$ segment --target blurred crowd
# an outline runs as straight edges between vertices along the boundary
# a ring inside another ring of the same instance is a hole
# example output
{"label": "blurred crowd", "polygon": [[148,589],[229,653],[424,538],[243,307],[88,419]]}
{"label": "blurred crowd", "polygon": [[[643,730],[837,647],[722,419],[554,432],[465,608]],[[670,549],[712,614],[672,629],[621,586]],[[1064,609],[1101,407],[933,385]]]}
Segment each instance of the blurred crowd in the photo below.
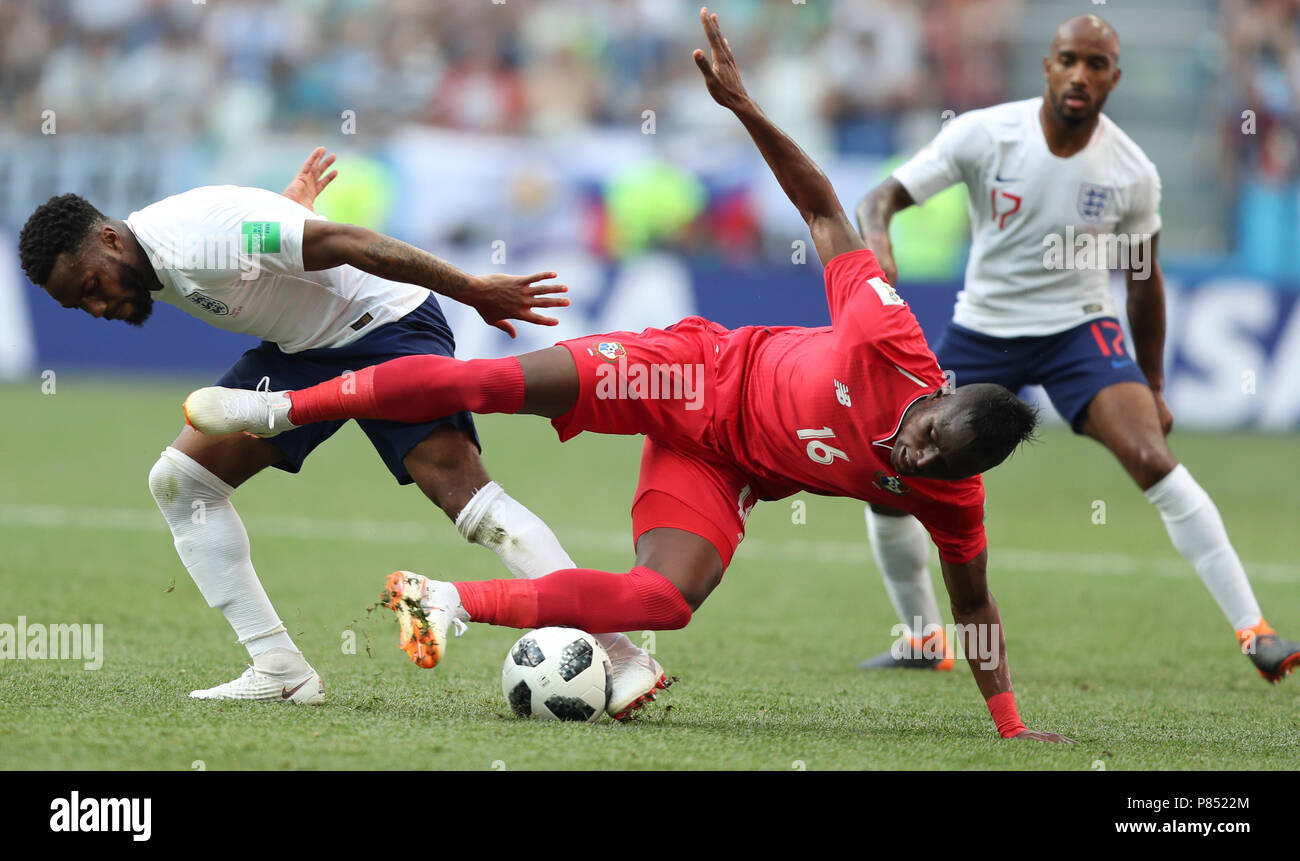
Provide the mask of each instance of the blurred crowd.
{"label": "blurred crowd", "polygon": [[[582,142],[645,131],[646,111],[654,111],[661,145],[674,136],[691,141],[644,170],[630,195],[641,213],[683,212],[624,248],[647,244],[688,245],[687,224],[697,244],[719,242],[744,254],[763,245],[772,220],[751,193],[734,193],[734,182],[700,177],[699,151],[742,137],[738,125],[710,102],[689,54],[705,44],[695,14],[700,0],[46,0],[0,0],[0,133],[23,139],[39,135],[45,112],[55,111],[60,137],[152,135],[152,141],[193,142],[210,164],[243,160],[252,142],[291,138],[340,145],[340,126],[352,119],[357,147],[379,157],[390,135],[413,126],[472,134],[522,136],[536,145],[579,151]],[[747,85],[771,115],[819,160],[887,165],[934,135],[940,110],[959,112],[1037,91],[1021,27],[1031,8],[1020,0],[726,0],[724,26],[739,51]],[[1300,266],[1290,251],[1300,239],[1300,0],[1221,0],[1217,26],[1191,52],[1213,60],[1224,121],[1217,150],[1234,212],[1231,241],[1255,260],[1276,259],[1280,271]],[[957,206],[936,235],[961,234],[963,214]],[[27,205],[28,190],[0,191],[9,206]],[[612,179],[600,204],[610,211],[620,206]],[[606,224],[595,231],[611,254],[616,230]],[[1039,57],[1047,35],[1034,32],[1031,53]],[[689,176],[668,174],[667,162],[685,166]],[[1243,105],[1252,111],[1251,132],[1243,131]],[[1188,2],[1213,15],[1213,0]],[[392,180],[398,207],[405,177]]]}
{"label": "blurred crowd", "polygon": [[[671,104],[675,90],[698,87],[689,52],[702,43],[693,0],[439,0],[48,0],[40,3],[0,0],[0,125],[28,128],[46,107],[57,109],[62,128],[71,131],[127,132],[141,128],[222,136],[234,127],[243,132],[334,128],[341,110],[353,109],[378,126],[414,121],[467,130],[545,135],[600,125],[639,123],[647,106]],[[746,72],[756,81],[796,80],[809,125],[817,125],[844,152],[893,153],[893,119],[909,109],[941,105],[959,110],[996,101],[1004,95],[1006,37],[1021,0],[844,0],[804,3],[727,3],[727,31],[746,47]]]}
{"label": "blurred crowd", "polygon": [[1225,50],[1222,136],[1225,171],[1235,192],[1234,229],[1238,258],[1254,272],[1300,283],[1300,261],[1294,250],[1300,238],[1300,114],[1300,0],[1224,0],[1221,29]]}

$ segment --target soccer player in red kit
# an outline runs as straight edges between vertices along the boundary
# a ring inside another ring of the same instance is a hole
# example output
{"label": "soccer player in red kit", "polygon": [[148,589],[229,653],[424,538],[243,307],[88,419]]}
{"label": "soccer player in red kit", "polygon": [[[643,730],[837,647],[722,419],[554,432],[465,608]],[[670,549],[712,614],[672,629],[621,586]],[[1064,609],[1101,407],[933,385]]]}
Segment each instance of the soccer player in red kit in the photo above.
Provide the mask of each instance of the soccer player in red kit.
{"label": "soccer player in red kit", "polygon": [[916,321],[848,220],[823,172],[749,99],[715,16],[701,13],[713,60],[694,52],[712,97],[741,120],[789,197],[805,218],[824,266],[831,327],[725,327],[694,316],[668,328],[588,336],[516,358],[462,361],[443,356],[407,356],[294,392],[254,392],[218,388],[198,389],[186,402],[187,420],[204,433],[273,433],[310,422],[350,417],[407,421],[459,411],[533,414],[550,418],[563,441],[583,432],[647,435],[632,513],[636,564],[625,574],[570,568],[535,579],[445,583],[403,571],[389,576],[388,601],[401,620],[403,648],[441,657],[448,629],[471,620],[519,628],[564,625],[595,631],[681,628],[720,581],[743,535],[747,516],[755,501],[780,499],[803,490],[897,506],[917,516],[938,545],[954,613],[975,678],[1002,737],[1066,742],[1061,735],[1026,730],[1016,711],[997,606],[987,588],[981,472],[1000,463],[1034,429],[1035,413],[1002,386],[986,385],[949,389]]}

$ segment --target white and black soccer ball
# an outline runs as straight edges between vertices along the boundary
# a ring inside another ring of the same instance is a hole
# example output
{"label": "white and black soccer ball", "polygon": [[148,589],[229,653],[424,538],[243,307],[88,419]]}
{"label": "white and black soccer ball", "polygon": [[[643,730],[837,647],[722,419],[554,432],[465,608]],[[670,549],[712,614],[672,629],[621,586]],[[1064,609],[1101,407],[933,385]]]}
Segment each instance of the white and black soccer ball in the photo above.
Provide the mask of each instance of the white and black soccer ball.
{"label": "white and black soccer ball", "polygon": [[531,631],[520,638],[506,655],[502,675],[502,691],[516,716],[569,721],[595,721],[604,713],[611,693],[611,666],[607,654],[593,636],[576,628],[548,627]]}

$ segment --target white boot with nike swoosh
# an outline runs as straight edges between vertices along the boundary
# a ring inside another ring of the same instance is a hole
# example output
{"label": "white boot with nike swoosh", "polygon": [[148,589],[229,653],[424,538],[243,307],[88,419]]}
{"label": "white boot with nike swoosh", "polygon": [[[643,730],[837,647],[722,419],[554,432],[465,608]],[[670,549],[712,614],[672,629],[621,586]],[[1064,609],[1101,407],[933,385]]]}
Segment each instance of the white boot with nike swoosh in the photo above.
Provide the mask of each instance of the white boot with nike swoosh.
{"label": "white boot with nike swoosh", "polygon": [[298,704],[319,705],[324,703],[324,689],[322,679],[307,662],[300,652],[278,646],[256,656],[246,671],[236,679],[209,689],[192,691],[189,696],[197,699],[273,701]]}

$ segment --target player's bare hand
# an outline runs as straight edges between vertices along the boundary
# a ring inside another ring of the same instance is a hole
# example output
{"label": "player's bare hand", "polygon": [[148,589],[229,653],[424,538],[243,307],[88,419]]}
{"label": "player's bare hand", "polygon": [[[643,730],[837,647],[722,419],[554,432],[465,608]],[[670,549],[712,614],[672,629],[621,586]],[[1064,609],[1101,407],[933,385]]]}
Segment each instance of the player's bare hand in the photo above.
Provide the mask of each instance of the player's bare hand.
{"label": "player's bare hand", "polygon": [[711,59],[706,56],[703,50],[697,48],[693,53],[693,58],[704,76],[709,93],[721,106],[734,109],[749,98],[741,80],[739,71],[728,41],[721,35],[717,15],[709,13],[707,7],[702,7],[700,13],[701,21],[710,44]]}
{"label": "player's bare hand", "polygon": [[333,180],[337,175],[337,170],[326,172],[336,160],[336,154],[326,155],[327,149],[322,146],[314,149],[291,182],[281,193],[287,197],[314,212],[314,200]]}
{"label": "player's bare hand", "polygon": [[457,298],[474,308],[487,323],[505,332],[512,338],[516,337],[516,330],[508,320],[516,320],[546,326],[558,325],[558,319],[539,315],[535,309],[566,307],[571,303],[568,298],[555,295],[567,292],[567,286],[562,284],[538,284],[537,282],[558,277],[556,272],[543,272],[525,276],[490,274],[477,276],[473,279],[465,296]]}
{"label": "player's bare hand", "polygon": [[1015,740],[1071,744],[1077,743],[1074,740],[1057,733],[1042,732],[1027,729],[1012,737],[1010,737]]}
{"label": "player's bare hand", "polygon": [[1153,390],[1155,398],[1160,422],[1163,434],[1166,436],[1171,432],[1173,425],[1173,418],[1172,413],[1161,391]]}

